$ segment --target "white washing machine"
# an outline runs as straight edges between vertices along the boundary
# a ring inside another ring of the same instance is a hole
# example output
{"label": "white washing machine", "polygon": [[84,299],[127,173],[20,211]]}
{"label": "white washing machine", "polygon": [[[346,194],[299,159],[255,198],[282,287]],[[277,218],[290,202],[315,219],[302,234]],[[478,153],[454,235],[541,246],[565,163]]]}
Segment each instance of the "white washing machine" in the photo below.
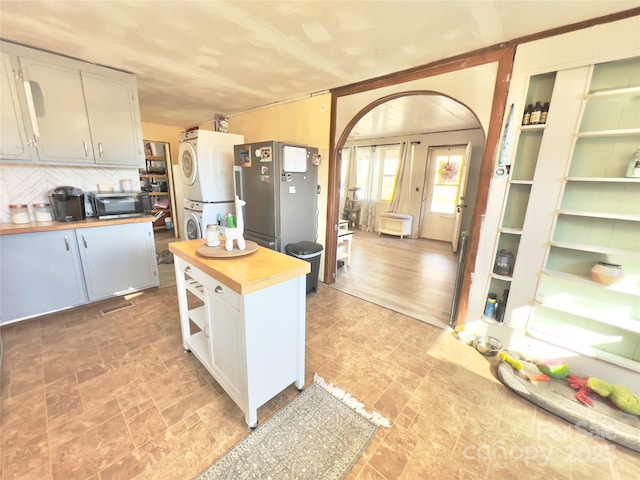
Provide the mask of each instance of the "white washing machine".
{"label": "white washing machine", "polygon": [[233,145],[244,143],[244,136],[240,135],[195,129],[183,133],[180,138],[179,151],[179,164],[182,175],[183,193],[185,199],[200,202],[228,202],[234,200],[234,179],[233,175],[234,153]]}
{"label": "white washing machine", "polygon": [[226,213],[233,212],[235,207],[234,202],[222,203],[210,203],[198,202],[185,199],[184,204],[183,239],[186,240],[205,238],[207,225],[217,223],[219,213],[223,218]]}

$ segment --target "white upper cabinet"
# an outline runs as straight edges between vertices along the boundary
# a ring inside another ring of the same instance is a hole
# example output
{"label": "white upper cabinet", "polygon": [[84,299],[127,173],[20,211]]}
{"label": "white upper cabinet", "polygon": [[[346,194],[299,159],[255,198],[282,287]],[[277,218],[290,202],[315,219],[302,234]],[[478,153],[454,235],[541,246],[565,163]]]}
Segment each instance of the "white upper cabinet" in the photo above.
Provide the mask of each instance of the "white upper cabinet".
{"label": "white upper cabinet", "polygon": [[[22,114],[21,127],[26,134],[26,145],[33,147],[24,154],[13,153],[15,140],[5,146],[4,136],[9,139],[16,137],[15,129],[11,129],[11,123],[4,122],[5,108],[3,99],[2,146],[3,159],[14,161],[23,161],[31,159],[43,164],[52,164],[144,167],[142,135],[135,77],[130,74],[1,41],[4,71],[5,55],[9,70],[3,77],[2,92],[15,90],[18,100],[22,94],[25,99],[16,115]],[[15,75],[10,68],[12,63],[15,67]]]}
{"label": "white upper cabinet", "polygon": [[19,59],[37,146],[39,161],[52,162],[79,163],[94,162],[94,157],[90,131],[85,104],[82,81],[79,70],[49,64],[35,59],[21,57]]}
{"label": "white upper cabinet", "polygon": [[136,159],[135,165],[145,166],[142,149],[143,142],[137,133],[140,129],[140,120],[135,107],[137,96],[135,91],[130,82],[123,82],[119,80],[87,73],[83,73],[82,78],[95,159],[96,163],[104,163],[122,165],[129,165]]}
{"label": "white upper cabinet", "polygon": [[24,160],[30,160],[29,144],[25,128],[13,71],[10,55],[4,52],[0,52],[0,124],[1,128],[0,143],[0,158],[4,158]]}

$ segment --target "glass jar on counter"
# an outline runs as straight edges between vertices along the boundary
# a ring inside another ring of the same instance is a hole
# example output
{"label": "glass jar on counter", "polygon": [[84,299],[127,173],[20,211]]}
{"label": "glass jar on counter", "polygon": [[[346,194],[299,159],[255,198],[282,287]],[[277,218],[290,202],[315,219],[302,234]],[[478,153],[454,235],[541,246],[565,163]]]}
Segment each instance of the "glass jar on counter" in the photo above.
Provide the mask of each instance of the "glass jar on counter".
{"label": "glass jar on counter", "polygon": [[31,223],[31,220],[29,212],[28,205],[22,204],[11,204],[9,206],[11,218],[11,222],[15,224],[24,224]]}
{"label": "glass jar on counter", "polygon": [[214,247],[220,245],[219,233],[219,229],[218,225],[211,224],[207,226],[206,234],[207,242],[207,246]]}
{"label": "glass jar on counter", "polygon": [[36,222],[52,222],[52,215],[49,203],[35,203],[31,206],[33,206]]}

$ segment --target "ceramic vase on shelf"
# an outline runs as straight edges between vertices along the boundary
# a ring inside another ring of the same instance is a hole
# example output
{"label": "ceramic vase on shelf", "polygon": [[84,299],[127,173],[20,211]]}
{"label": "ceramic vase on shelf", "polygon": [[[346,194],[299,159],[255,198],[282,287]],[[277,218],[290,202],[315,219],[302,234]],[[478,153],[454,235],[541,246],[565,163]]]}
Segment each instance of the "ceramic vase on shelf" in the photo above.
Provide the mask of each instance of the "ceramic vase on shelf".
{"label": "ceramic vase on shelf", "polygon": [[622,265],[614,264],[603,262],[598,262],[591,270],[592,278],[595,282],[607,285],[618,283],[624,279],[624,270]]}
{"label": "ceramic vase on shelf", "polygon": [[626,177],[631,178],[640,178],[640,148],[638,148],[631,156],[626,174]]}

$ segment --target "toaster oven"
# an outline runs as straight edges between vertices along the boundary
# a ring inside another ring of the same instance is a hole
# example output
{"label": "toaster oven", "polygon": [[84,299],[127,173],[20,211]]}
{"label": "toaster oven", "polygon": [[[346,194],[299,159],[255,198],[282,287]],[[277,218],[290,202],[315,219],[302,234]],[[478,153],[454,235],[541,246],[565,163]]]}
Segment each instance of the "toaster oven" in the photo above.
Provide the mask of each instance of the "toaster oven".
{"label": "toaster oven", "polygon": [[151,215],[151,200],[148,192],[119,192],[111,193],[91,192],[90,195],[94,215],[100,219],[106,219],[136,217]]}

